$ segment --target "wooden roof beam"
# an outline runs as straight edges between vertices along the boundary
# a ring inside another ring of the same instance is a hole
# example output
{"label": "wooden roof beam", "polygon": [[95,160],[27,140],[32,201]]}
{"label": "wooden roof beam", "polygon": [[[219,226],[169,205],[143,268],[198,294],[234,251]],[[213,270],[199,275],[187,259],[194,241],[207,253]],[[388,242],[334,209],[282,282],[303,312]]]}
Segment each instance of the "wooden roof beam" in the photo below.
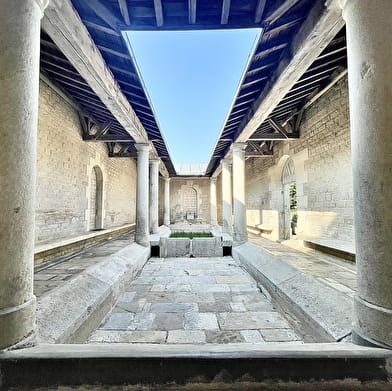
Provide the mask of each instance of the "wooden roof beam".
{"label": "wooden roof beam", "polygon": [[188,21],[189,19],[189,24],[195,24],[196,22],[196,16],[197,4],[197,0],[188,0],[188,4],[189,16]]}
{"label": "wooden roof beam", "polygon": [[128,8],[127,4],[127,0],[118,0],[118,2],[121,14],[122,14],[125,24],[129,26],[130,24],[130,20]]}
{"label": "wooden roof beam", "polygon": [[221,20],[221,24],[225,25],[229,23],[228,22],[230,12],[231,0],[223,0],[222,5]]}
{"label": "wooden roof beam", "polygon": [[114,12],[110,8],[106,6],[107,2],[103,2],[102,0],[88,0],[90,1],[86,2],[87,6],[104,22],[114,30],[117,31],[119,30],[119,25],[121,25],[122,24],[120,20],[115,16]]}
{"label": "wooden roof beam", "polygon": [[264,122],[279,103],[322,52],[341,29],[344,25],[339,4],[339,0],[331,0],[327,2],[316,2],[291,43],[282,54],[281,62],[276,70],[270,78],[258,98],[252,106],[253,116],[249,119],[245,117],[240,126],[240,132],[235,141],[238,142],[246,142],[252,134],[256,131],[260,124]]}
{"label": "wooden roof beam", "polygon": [[272,24],[277,20],[282,17],[285,13],[297,3],[300,1],[298,0],[286,0],[281,4],[274,10],[269,14],[267,16],[265,20],[267,23]]}
{"label": "wooden roof beam", "polygon": [[259,24],[261,22],[265,7],[266,3],[266,0],[258,0],[258,1],[256,9],[255,16],[254,20],[255,24]]}
{"label": "wooden roof beam", "polygon": [[163,26],[164,22],[163,12],[162,1],[160,0],[154,0],[154,6],[156,21],[157,26],[159,27]]}
{"label": "wooden roof beam", "polygon": [[[124,129],[137,143],[143,143],[148,142],[148,136],[140,121],[125,96],[120,89],[112,73],[105,62],[100,52],[93,41],[86,27],[81,20],[70,0],[52,0],[46,9],[45,14],[42,20],[42,27],[80,75],[86,81],[97,96],[117,120]],[[97,0],[88,1],[89,6],[96,12],[103,9],[101,1]],[[79,32],[75,36],[75,31]]]}

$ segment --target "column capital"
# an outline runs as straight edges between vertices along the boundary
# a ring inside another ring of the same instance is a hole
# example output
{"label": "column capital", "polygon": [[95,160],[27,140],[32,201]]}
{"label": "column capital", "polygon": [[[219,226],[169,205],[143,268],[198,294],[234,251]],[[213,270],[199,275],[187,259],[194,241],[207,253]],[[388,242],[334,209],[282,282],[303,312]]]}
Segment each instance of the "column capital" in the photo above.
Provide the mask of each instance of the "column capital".
{"label": "column capital", "polygon": [[210,181],[211,183],[215,183],[216,185],[217,179],[216,177],[210,177]]}
{"label": "column capital", "polygon": [[236,142],[231,145],[231,150],[234,152],[240,151],[244,151],[247,145],[247,143],[245,142]]}
{"label": "column capital", "polygon": [[147,143],[138,143],[134,144],[137,151],[140,152],[149,152],[151,148],[149,144]]}
{"label": "column capital", "polygon": [[342,16],[345,21],[346,17],[345,14],[349,6],[350,7],[356,5],[358,2],[358,0],[337,0],[339,1],[339,5],[342,11]]}
{"label": "column capital", "polygon": [[221,160],[221,163],[222,167],[224,166],[228,167],[232,165],[232,159],[230,158],[225,158]]}
{"label": "column capital", "polygon": [[156,166],[155,167],[159,166],[160,163],[160,159],[153,158],[149,160],[149,164],[152,166]]}
{"label": "column capital", "polygon": [[171,178],[169,177],[163,177],[163,178],[165,182],[170,182],[171,180]]}
{"label": "column capital", "polygon": [[33,0],[39,7],[42,13],[42,17],[44,13],[44,11],[48,5],[50,1],[51,0]]}

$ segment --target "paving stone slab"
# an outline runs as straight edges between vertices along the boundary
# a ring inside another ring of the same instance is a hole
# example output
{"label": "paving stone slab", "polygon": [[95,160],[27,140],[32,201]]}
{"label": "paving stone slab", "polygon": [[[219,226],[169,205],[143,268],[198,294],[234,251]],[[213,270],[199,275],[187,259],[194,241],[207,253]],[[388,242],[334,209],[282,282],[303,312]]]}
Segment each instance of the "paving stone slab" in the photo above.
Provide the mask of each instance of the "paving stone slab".
{"label": "paving stone slab", "polygon": [[156,330],[173,330],[182,329],[184,326],[184,314],[182,313],[157,313],[153,315],[155,319],[152,325],[151,324],[151,329]]}
{"label": "paving stone slab", "polygon": [[165,343],[167,335],[167,331],[112,331],[99,329],[93,333],[89,339],[89,343],[151,343],[155,343],[160,344]]}
{"label": "paving stone slab", "polygon": [[198,311],[198,308],[196,303],[153,303],[151,307],[151,311],[157,313],[184,313],[190,311]]}
{"label": "paving stone slab", "polygon": [[259,330],[265,341],[270,342],[283,342],[300,341],[300,337],[291,329],[263,329]]}
{"label": "paving stone slab", "polygon": [[217,319],[215,314],[211,313],[187,312],[184,316],[184,329],[193,329],[210,330],[214,330],[219,329]]}
{"label": "paving stone slab", "polygon": [[246,342],[240,332],[236,331],[222,331],[206,330],[206,342],[209,343],[221,344],[236,343],[241,343]]}
{"label": "paving stone slab", "polygon": [[171,330],[173,331],[168,331],[168,334],[167,343],[178,344],[202,344],[206,342],[206,336],[204,332],[199,330]]}
{"label": "paving stone slab", "polygon": [[273,328],[290,328],[288,322],[279,314],[275,312],[244,312],[240,313],[221,313],[217,314],[219,325],[222,330],[237,330],[250,329]]}
{"label": "paving stone slab", "polygon": [[262,336],[258,330],[241,330],[240,332],[246,343],[265,343],[265,341]]}
{"label": "paving stone slab", "polygon": [[126,312],[124,313],[111,313],[100,328],[108,330],[126,330],[133,320],[134,318],[134,314],[132,313]]}

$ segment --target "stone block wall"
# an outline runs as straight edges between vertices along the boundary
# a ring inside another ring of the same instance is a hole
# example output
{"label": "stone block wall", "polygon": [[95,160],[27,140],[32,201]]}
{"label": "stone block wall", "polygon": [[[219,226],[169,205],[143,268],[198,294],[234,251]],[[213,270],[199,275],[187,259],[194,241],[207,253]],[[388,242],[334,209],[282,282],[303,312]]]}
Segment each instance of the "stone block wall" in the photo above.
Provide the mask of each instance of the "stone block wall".
{"label": "stone block wall", "polygon": [[196,197],[198,218],[201,218],[204,223],[210,223],[210,178],[196,177],[183,178],[179,177],[177,178],[172,178],[170,184],[170,217],[172,223],[179,221],[184,218],[186,213],[189,208],[187,202],[185,194],[191,194],[194,190]]}
{"label": "stone block wall", "polygon": [[81,128],[77,112],[61,97],[45,83],[41,81],[40,86],[39,120],[38,129],[38,145],[36,201],[36,243],[75,236],[85,233],[90,230],[90,207],[91,201],[90,196],[93,172],[95,166],[99,167],[103,176],[103,195],[102,224],[103,228],[113,227],[135,222],[136,178],[136,163],[131,159],[108,159],[106,146],[102,143],[82,141]]}
{"label": "stone block wall", "polygon": [[258,225],[273,229],[270,238],[274,240],[281,238],[284,222],[282,171],[287,159],[292,158],[294,165],[297,188],[298,234],[304,237],[328,238],[354,242],[353,219],[353,198],[350,141],[347,79],[342,79],[305,111],[300,128],[301,139],[275,143],[273,157],[248,159],[246,163],[247,216],[249,225]]}

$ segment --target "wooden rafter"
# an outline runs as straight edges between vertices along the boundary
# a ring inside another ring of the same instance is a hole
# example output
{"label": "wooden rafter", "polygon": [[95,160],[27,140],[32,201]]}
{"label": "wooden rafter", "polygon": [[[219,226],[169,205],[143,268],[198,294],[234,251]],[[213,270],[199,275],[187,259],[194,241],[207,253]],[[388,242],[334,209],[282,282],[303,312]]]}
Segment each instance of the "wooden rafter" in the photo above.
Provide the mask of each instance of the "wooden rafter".
{"label": "wooden rafter", "polygon": [[222,5],[221,20],[221,24],[224,25],[228,23],[228,22],[230,11],[231,0],[223,0]]}
{"label": "wooden rafter", "polygon": [[288,139],[288,134],[286,130],[287,129],[284,129],[282,125],[274,119],[269,117],[268,122],[273,129],[282,135],[287,139]]}
{"label": "wooden rafter", "polygon": [[90,0],[86,3],[92,11],[103,21],[114,30],[118,32],[119,25],[121,25],[122,24],[120,20],[116,17],[113,11],[106,5],[109,2],[104,2],[101,0]]}
{"label": "wooden rafter", "polygon": [[154,0],[154,6],[156,21],[156,23],[158,27],[163,26],[164,22],[163,12],[162,1],[160,0]]}
{"label": "wooden rafter", "polygon": [[268,14],[265,20],[267,23],[272,24],[280,18],[291,8],[297,3],[300,1],[298,0],[286,0],[282,3],[278,7]]}
{"label": "wooden rafter", "polygon": [[122,14],[124,21],[126,25],[130,25],[130,20],[128,8],[127,4],[127,0],[118,0],[118,2],[121,14]]}
{"label": "wooden rafter", "polygon": [[265,4],[266,4],[266,0],[258,0],[258,1],[255,14],[254,22],[257,24],[258,24],[261,22],[263,14],[264,14]]}
{"label": "wooden rafter", "polygon": [[188,0],[188,14],[189,24],[195,24],[196,22],[196,16],[197,4],[197,0]]}

